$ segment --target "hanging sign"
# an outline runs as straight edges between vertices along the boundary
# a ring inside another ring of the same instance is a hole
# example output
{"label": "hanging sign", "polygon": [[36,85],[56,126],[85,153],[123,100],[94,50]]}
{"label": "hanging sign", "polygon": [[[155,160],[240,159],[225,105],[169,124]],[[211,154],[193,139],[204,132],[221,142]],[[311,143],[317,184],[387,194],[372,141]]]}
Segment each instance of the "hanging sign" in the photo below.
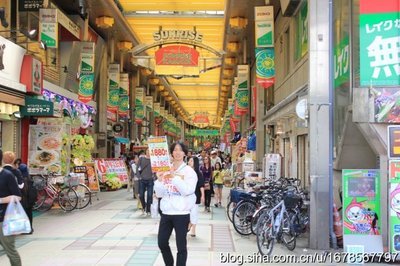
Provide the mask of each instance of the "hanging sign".
{"label": "hanging sign", "polygon": [[118,109],[120,88],[119,87],[120,77],[119,64],[111,64],[109,65],[108,74],[109,79],[108,92],[108,100],[107,109],[112,112],[117,113]]}
{"label": "hanging sign", "polygon": [[380,171],[377,169],[366,170],[368,169],[345,169],[342,171],[343,193],[343,212],[344,250],[347,250],[347,246],[355,245],[359,245],[363,246],[366,253],[379,252],[383,252],[383,248],[381,230],[380,193]]}
{"label": "hanging sign", "polygon": [[308,49],[308,30],[309,26],[308,19],[308,5],[306,0],[305,2],[300,9],[297,17],[296,18],[297,32],[296,37],[295,56],[296,60],[297,60],[301,58],[307,53]]}
{"label": "hanging sign", "polygon": [[44,42],[48,48],[58,48],[58,32],[57,13],[57,9],[40,9],[39,11],[40,29],[40,41]]}
{"label": "hanging sign", "polygon": [[195,49],[191,47],[182,45],[170,45],[161,48],[155,52],[155,57],[156,61],[155,70],[157,74],[164,75],[199,75],[199,52]]}
{"label": "hanging sign", "polygon": [[388,156],[391,159],[399,159],[400,157],[400,126],[394,125],[390,126],[388,126],[387,129],[388,135],[387,140],[388,146],[387,144]]}
{"label": "hanging sign", "polygon": [[26,85],[26,92],[32,94],[41,95],[42,91],[43,83],[43,71],[42,62],[31,55],[25,55],[23,59],[22,67],[21,72],[25,74],[24,75],[20,75],[20,82],[25,85]]}
{"label": "hanging sign", "polygon": [[39,11],[39,9],[44,7],[48,5],[48,0],[19,0],[18,3],[18,11],[22,12],[27,11]]}
{"label": "hanging sign", "polygon": [[265,88],[267,88],[271,86],[275,83],[275,62],[274,64],[275,56],[274,49],[272,48],[257,48],[255,49],[256,57],[256,82],[261,85]]}
{"label": "hanging sign", "polygon": [[156,137],[149,137],[147,143],[149,148],[151,165],[152,171],[156,173],[170,171],[171,169],[170,164],[171,164],[170,160],[170,156],[169,152],[167,139],[166,136],[160,136]]}
{"label": "hanging sign", "polygon": [[335,88],[337,88],[343,84],[348,84],[350,77],[350,55],[349,38],[347,34],[335,47],[334,50],[334,74]]}
{"label": "hanging sign", "polygon": [[202,42],[203,38],[202,34],[194,30],[161,30],[158,32],[153,33],[153,37],[156,42],[160,41],[175,40],[185,40],[197,42]]}
{"label": "hanging sign", "polygon": [[129,95],[129,73],[120,73],[120,84],[119,82],[120,90],[120,95]]}
{"label": "hanging sign", "polygon": [[141,123],[143,120],[145,116],[144,103],[144,96],[145,98],[144,88],[140,87],[138,88],[136,88],[135,99],[135,119],[136,123]]}
{"label": "hanging sign", "polygon": [[94,71],[94,63],[95,43],[93,42],[81,42],[81,59],[80,72],[83,73],[93,73]]}
{"label": "hanging sign", "polygon": [[145,105],[152,109],[153,109],[153,96],[145,96]]}
{"label": "hanging sign", "polygon": [[274,13],[273,6],[260,6],[255,8],[255,47],[274,47]]}
{"label": "hanging sign", "polygon": [[94,73],[82,73],[80,76],[79,82],[78,99],[80,101],[83,103],[87,103],[91,101],[93,97],[94,89]]}
{"label": "hanging sign", "polygon": [[21,106],[20,109],[22,117],[23,116],[54,116],[54,106],[53,102],[51,102],[44,100],[34,98],[30,96],[26,95],[25,98],[25,106]]}
{"label": "hanging sign", "polygon": [[119,105],[118,114],[123,117],[124,117],[128,116],[129,112],[129,96],[127,95],[120,95],[119,98]]}
{"label": "hanging sign", "polygon": [[399,68],[400,62],[399,51],[399,32],[400,6],[398,0],[388,0],[384,1],[376,0],[360,0],[360,19],[359,24],[360,30],[360,45],[359,49],[360,63],[360,85],[369,87],[374,86],[396,86],[400,85],[400,73]]}

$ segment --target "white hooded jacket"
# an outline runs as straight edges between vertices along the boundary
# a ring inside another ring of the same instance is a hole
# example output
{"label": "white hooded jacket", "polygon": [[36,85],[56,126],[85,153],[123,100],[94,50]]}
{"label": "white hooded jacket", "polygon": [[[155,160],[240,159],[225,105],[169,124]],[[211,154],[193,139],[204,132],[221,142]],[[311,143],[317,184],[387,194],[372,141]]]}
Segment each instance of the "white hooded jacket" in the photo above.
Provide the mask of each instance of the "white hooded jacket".
{"label": "white hooded jacket", "polygon": [[[154,188],[157,197],[162,198],[160,202],[160,208],[163,214],[168,215],[180,215],[189,214],[196,201],[195,190],[197,182],[197,175],[195,171],[184,163],[178,168],[178,170],[174,173],[178,174],[172,178],[169,182],[161,182],[157,180],[155,181]],[[183,179],[178,175],[184,176]]]}

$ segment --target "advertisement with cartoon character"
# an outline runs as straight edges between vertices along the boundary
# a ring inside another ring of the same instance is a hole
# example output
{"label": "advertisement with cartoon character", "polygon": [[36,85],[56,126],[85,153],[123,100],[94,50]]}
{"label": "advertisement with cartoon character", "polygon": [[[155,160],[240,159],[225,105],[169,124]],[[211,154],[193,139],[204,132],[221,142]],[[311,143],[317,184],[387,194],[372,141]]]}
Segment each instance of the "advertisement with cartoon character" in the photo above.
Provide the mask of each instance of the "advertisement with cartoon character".
{"label": "advertisement with cartoon character", "polygon": [[389,219],[390,233],[390,242],[391,252],[400,252],[400,177],[400,160],[390,160],[389,163],[389,172],[390,192],[389,197],[390,215]]}
{"label": "advertisement with cartoon character", "polygon": [[380,197],[379,186],[379,170],[343,170],[343,186],[344,196],[343,215],[344,235],[380,235],[380,205],[379,201]]}

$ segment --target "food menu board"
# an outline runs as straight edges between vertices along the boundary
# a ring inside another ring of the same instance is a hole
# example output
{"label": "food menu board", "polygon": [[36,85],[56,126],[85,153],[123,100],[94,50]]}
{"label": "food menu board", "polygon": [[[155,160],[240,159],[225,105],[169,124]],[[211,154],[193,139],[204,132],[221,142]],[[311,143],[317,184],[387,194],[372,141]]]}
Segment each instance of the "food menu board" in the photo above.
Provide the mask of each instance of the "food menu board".
{"label": "food menu board", "polygon": [[114,159],[111,158],[107,159],[97,159],[93,160],[95,161],[94,165],[97,172],[98,177],[101,182],[105,182],[106,180],[106,175],[109,174],[116,174],[122,183],[125,184],[127,183],[129,177],[126,165],[123,159]]}
{"label": "food menu board", "polygon": [[56,175],[61,175],[61,159],[62,141],[63,125],[30,125],[29,136],[28,166],[31,174],[46,174],[53,173]]}
{"label": "food menu board", "polygon": [[99,182],[96,171],[95,170],[95,164],[93,163],[85,163],[81,166],[75,166],[74,169],[74,173],[76,173],[83,174],[84,178],[84,182],[89,188],[92,192],[96,192],[95,191],[99,192],[100,190]]}

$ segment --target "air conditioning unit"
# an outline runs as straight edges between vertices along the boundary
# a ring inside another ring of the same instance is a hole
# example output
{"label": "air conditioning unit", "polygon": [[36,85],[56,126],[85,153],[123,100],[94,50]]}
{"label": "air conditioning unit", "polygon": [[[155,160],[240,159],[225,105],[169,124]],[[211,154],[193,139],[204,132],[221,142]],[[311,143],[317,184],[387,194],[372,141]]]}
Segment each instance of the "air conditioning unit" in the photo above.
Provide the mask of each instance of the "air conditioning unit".
{"label": "air conditioning unit", "polygon": [[301,0],[280,0],[281,8],[282,13],[284,17],[290,17],[294,15],[298,7],[301,2]]}

